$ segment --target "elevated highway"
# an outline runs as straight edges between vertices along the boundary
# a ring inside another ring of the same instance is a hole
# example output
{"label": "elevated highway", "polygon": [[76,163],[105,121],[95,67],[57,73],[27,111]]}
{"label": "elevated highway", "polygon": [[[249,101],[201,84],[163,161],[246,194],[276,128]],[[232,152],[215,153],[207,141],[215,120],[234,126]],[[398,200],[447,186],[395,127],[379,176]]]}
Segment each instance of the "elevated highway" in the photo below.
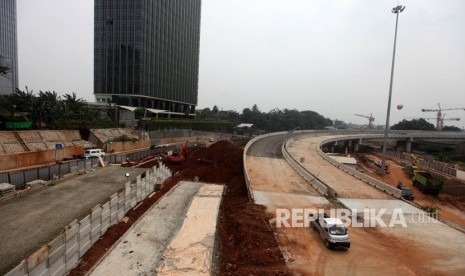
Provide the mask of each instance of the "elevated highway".
{"label": "elevated highway", "polygon": [[[340,274],[341,270],[348,274],[420,275],[427,274],[465,274],[463,263],[465,259],[465,234],[434,220],[418,222],[416,216],[425,215],[422,211],[396,198],[396,194],[389,193],[343,171],[326,160],[319,150],[321,144],[352,139],[380,139],[384,135],[376,133],[347,133],[303,132],[284,133],[269,135],[253,141],[245,149],[245,168],[251,196],[257,204],[265,205],[269,214],[276,217],[282,209],[321,208],[327,210],[331,208],[368,209],[378,212],[383,208],[387,211],[380,217],[385,220],[391,217],[394,209],[401,209],[406,221],[405,227],[398,225],[391,227],[350,227],[352,246],[348,251],[331,251],[326,249],[316,233],[295,223],[296,227],[280,227],[276,224],[273,228],[282,251],[287,261],[288,266],[305,275],[316,274]],[[389,139],[406,139],[437,138],[436,133],[421,134],[417,133],[395,133]],[[326,193],[320,188],[320,184],[327,187]]]}

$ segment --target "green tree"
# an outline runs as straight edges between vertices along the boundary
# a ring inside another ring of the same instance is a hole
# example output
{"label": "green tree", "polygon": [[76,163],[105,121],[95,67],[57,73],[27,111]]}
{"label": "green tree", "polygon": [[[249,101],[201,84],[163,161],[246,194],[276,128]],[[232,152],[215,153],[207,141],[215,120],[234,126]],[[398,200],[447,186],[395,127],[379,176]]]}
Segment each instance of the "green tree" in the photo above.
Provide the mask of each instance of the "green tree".
{"label": "green tree", "polygon": [[60,119],[63,114],[62,109],[63,111],[60,100],[61,100],[57,93],[54,91],[52,92],[48,91],[42,92],[44,91],[39,91],[38,98],[35,105],[35,116],[37,123],[37,128],[47,127],[49,128],[53,128],[55,122]]}
{"label": "green tree", "polygon": [[435,130],[435,129],[434,125],[428,122],[425,119],[421,118],[419,119],[413,119],[409,121],[405,119],[398,123],[392,126],[391,127],[392,130]]}
{"label": "green tree", "polygon": [[444,126],[442,130],[445,131],[461,131],[461,129],[457,127],[453,126]]}
{"label": "green tree", "polygon": [[12,96],[12,102],[15,106],[16,111],[32,113],[33,111],[36,98],[32,90],[30,92],[26,86],[26,91],[22,91],[18,89],[17,88]]}

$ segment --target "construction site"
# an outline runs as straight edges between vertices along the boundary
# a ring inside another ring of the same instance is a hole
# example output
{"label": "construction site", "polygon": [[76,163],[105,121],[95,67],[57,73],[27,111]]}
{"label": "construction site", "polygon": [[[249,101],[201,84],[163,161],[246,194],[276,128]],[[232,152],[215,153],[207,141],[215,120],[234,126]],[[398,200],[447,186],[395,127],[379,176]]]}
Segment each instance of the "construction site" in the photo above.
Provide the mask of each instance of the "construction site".
{"label": "construction site", "polygon": [[[300,175],[278,151],[267,153],[275,148],[265,141],[274,137],[233,139],[223,136],[180,137],[158,147],[149,148],[146,141],[136,142],[128,152],[128,142],[123,145],[107,142],[123,135],[136,138],[134,134],[119,129],[105,132],[95,130],[92,139],[86,140],[75,134],[75,138],[61,141],[66,145],[89,143],[104,148],[112,154],[89,160],[73,159],[73,155],[83,154],[69,151],[58,163],[50,153],[47,176],[43,165],[38,168],[28,167],[28,173],[3,171],[0,213],[4,221],[0,237],[2,244],[0,274],[15,275],[90,275],[112,274],[117,275],[326,275],[339,274],[342,267],[351,275],[380,273],[395,274],[465,274],[463,243],[457,242],[465,239],[465,185],[462,179],[442,173],[449,166],[433,164],[438,170],[430,169],[428,157],[416,153],[390,154],[387,161],[388,173],[380,173],[379,141],[374,141],[355,151],[346,148],[338,154],[330,147],[322,147],[330,158],[343,157],[347,167],[379,180],[397,190],[400,183],[413,191],[414,199],[404,199],[376,189],[365,183],[353,183],[353,177],[342,172],[335,174],[329,163],[315,167],[317,158],[306,139],[290,132],[285,138],[288,155],[334,192],[323,193]],[[326,249],[310,228],[278,228],[275,223],[277,209],[320,207],[325,209],[347,207],[359,200],[368,206],[380,201],[401,206],[405,212],[435,212],[442,225],[430,224],[431,230],[409,223],[408,229],[350,228],[353,247],[344,251]],[[442,182],[439,192],[423,190],[413,181],[415,173],[426,170]],[[23,133],[3,135],[2,148],[16,143],[17,135],[30,150],[32,143],[40,143],[40,137],[49,137],[38,131],[34,139]],[[57,138],[42,139],[42,143],[50,148],[59,142]],[[430,241],[438,232],[443,232],[443,241],[439,243]],[[387,251],[397,257],[388,261],[382,260]],[[429,259],[429,266],[411,262]],[[355,166],[349,164],[348,159],[355,159]],[[313,139],[330,134],[322,132]],[[63,153],[56,149],[55,157]],[[24,154],[44,154],[33,151]]]}

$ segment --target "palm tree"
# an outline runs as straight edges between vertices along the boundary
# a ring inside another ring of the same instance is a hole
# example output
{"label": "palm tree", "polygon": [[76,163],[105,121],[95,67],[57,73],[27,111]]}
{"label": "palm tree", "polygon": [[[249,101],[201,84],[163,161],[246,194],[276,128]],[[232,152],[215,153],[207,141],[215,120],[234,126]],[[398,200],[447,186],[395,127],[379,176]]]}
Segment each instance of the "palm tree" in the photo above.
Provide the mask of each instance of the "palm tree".
{"label": "palm tree", "polygon": [[74,120],[80,119],[85,115],[83,112],[84,104],[84,100],[81,98],[77,98],[76,93],[73,92],[72,94],[65,94],[63,97],[62,105],[63,109],[63,119]]}
{"label": "palm tree", "polygon": [[61,103],[60,101],[60,97],[54,90],[53,92],[47,91],[46,92],[40,91],[39,96],[36,102],[35,109],[36,116],[38,129],[42,127],[42,123],[45,123],[47,127],[52,126],[54,121],[60,118],[62,114],[59,113]]}

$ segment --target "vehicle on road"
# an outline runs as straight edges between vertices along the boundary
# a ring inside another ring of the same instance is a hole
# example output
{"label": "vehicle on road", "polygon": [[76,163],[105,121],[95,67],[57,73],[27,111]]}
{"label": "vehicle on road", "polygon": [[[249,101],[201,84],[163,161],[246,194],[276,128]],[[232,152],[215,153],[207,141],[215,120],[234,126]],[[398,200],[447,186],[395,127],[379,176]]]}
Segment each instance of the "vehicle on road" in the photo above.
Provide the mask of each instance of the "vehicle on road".
{"label": "vehicle on road", "polygon": [[100,149],[88,149],[84,151],[84,153],[83,158],[86,159],[92,158],[96,158],[100,157],[104,155],[104,152]]}
{"label": "vehicle on road", "polygon": [[327,248],[341,248],[346,249],[350,248],[350,242],[349,235],[342,221],[338,218],[333,218],[329,217],[325,214],[318,214],[318,218],[311,221],[312,228],[318,231],[320,236],[323,240]]}
{"label": "vehicle on road", "polygon": [[429,193],[436,195],[440,194],[439,193],[442,189],[443,185],[443,181],[434,178],[430,172],[424,171],[414,171],[414,174],[412,178],[412,182],[413,186],[418,187],[421,192],[426,194]]}
{"label": "vehicle on road", "polygon": [[410,187],[406,186],[400,182],[398,182],[397,187],[400,191],[401,189],[401,194],[402,198],[409,200],[413,200],[414,198],[414,194]]}

